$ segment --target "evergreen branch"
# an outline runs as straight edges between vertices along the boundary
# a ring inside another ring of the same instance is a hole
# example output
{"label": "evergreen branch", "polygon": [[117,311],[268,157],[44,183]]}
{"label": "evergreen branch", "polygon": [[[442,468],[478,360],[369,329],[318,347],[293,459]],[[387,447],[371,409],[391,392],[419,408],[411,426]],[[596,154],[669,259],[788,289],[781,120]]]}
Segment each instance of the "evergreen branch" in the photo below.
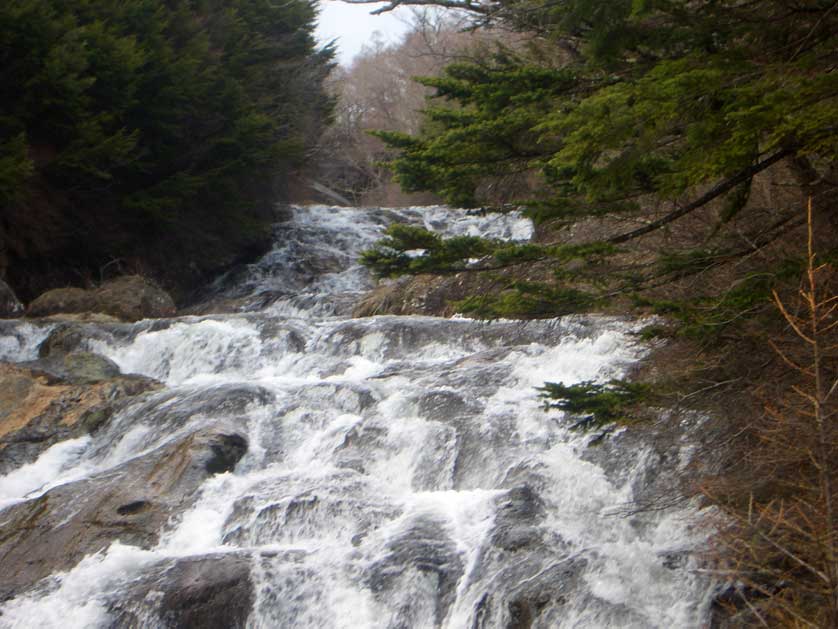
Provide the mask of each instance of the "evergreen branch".
{"label": "evergreen branch", "polygon": [[795,153],[795,149],[782,149],[764,160],[744,169],[735,175],[720,183],[694,201],[670,213],[663,217],[635,230],[611,238],[606,241],[612,244],[620,244],[652,232],[702,207],[711,201],[728,192],[738,185],[752,178],[753,176],[785,158]]}

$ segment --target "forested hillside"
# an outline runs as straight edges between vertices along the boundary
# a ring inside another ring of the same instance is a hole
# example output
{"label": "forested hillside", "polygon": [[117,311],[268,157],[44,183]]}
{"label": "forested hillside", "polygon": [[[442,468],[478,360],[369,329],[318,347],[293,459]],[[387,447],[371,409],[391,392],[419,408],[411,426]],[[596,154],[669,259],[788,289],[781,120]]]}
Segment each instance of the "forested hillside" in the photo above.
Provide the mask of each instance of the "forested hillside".
{"label": "forested hillside", "polygon": [[2,206],[0,271],[25,300],[48,287],[95,282],[110,274],[139,271],[162,281],[182,296],[220,268],[267,246],[275,202],[282,198],[284,180],[317,139],[333,105],[321,86],[333,62],[331,49],[317,50],[313,36],[317,6],[308,0],[274,3],[267,0],[142,0],[127,3],[116,0],[9,0],[0,6],[0,196]]}

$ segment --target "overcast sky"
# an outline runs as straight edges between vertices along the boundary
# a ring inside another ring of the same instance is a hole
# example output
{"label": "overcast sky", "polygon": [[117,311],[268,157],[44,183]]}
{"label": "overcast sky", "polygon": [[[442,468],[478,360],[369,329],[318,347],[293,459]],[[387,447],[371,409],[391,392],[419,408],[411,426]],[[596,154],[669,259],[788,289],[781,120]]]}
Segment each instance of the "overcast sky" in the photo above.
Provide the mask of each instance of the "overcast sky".
{"label": "overcast sky", "polygon": [[318,39],[324,43],[336,38],[338,47],[338,61],[346,66],[351,60],[371,38],[375,31],[380,32],[385,41],[396,41],[407,29],[406,23],[411,14],[408,9],[402,8],[376,16],[369,15],[370,12],[382,4],[352,5],[336,0],[320,0],[321,10],[317,32]]}

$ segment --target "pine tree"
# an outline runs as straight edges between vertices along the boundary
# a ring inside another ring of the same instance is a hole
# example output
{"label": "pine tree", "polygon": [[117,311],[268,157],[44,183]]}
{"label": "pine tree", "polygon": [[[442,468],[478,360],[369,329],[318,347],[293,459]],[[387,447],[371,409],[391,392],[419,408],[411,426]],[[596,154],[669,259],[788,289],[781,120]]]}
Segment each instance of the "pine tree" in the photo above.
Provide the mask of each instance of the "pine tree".
{"label": "pine tree", "polygon": [[[696,248],[661,250],[657,260],[629,270],[623,263],[611,268],[603,294],[626,294],[658,283],[662,278],[679,279],[727,263],[767,245],[801,222],[799,208],[780,206],[766,209],[747,232],[747,246],[725,239],[728,225],[742,226],[756,176],[782,162],[798,173],[805,198],[817,183],[816,206],[826,207],[837,186],[828,176],[838,148],[838,78],[833,70],[838,59],[838,12],[831,1],[815,0],[761,2],[648,0],[566,0],[543,4],[530,1],[474,3],[437,2],[472,12],[478,25],[494,23],[535,33],[529,51],[512,51],[499,45],[496,54],[447,67],[442,76],[419,79],[437,92],[427,108],[423,132],[417,136],[382,132],[378,135],[400,153],[391,165],[399,182],[407,191],[434,191],[456,206],[477,207],[495,202],[508,177],[521,173],[536,181],[525,195],[501,200],[522,205],[535,220],[567,226],[590,219],[610,218],[613,227],[599,239],[619,254],[626,243],[660,231],[713,204],[725,207],[704,229],[695,231]],[[606,275],[586,265],[571,275],[559,259],[555,270],[562,280],[588,283]],[[750,298],[766,300],[771,287],[760,281]],[[551,247],[544,247],[538,259],[553,258]],[[414,260],[408,270],[422,267]]]}
{"label": "pine tree", "polygon": [[[91,274],[111,259],[133,258],[137,264],[165,274],[169,258],[162,246],[173,249],[185,268],[191,263],[210,272],[268,236],[278,185],[303,159],[329,117],[332,104],[322,85],[331,65],[332,49],[317,50],[313,35],[317,7],[308,0],[295,0],[278,4],[265,0],[187,0],[122,2],[115,0],[9,0],[0,9],[0,199],[4,206],[11,276],[26,297],[31,295],[26,282],[40,273],[61,273],[48,259],[61,259],[64,268]],[[37,246],[27,218],[33,210],[47,214],[51,242]],[[174,271],[168,279],[183,283]]]}

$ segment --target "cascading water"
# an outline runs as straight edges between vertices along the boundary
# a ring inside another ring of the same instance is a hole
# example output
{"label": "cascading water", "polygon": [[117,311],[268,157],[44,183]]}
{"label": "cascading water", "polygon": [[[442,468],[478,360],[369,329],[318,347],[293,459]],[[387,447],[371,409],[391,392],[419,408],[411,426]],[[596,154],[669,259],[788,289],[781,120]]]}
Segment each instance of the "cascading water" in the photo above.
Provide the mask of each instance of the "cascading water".
{"label": "cascading water", "polygon": [[[56,530],[79,516],[90,497],[128,485],[136,499],[118,509],[127,526],[147,504],[146,483],[180,446],[202,440],[210,429],[247,451],[234,468],[201,481],[191,498],[164,522],[158,539],[144,544],[117,534],[105,549],[15,595],[0,608],[2,627],[119,627],[226,626],[197,607],[224,595],[245,609],[236,621],[249,627],[352,628],[699,627],[706,616],[707,582],[695,574],[688,552],[702,539],[688,507],[618,516],[655,473],[656,457],[643,444],[588,446],[589,437],[569,432],[558,411],[544,411],[535,388],[547,381],[575,382],[619,377],[644,351],[630,336],[639,324],[608,317],[572,317],[547,321],[487,323],[459,318],[397,317],[349,318],[350,306],[371,283],[356,258],[393,220],[421,224],[446,234],[470,233],[510,239],[529,238],[530,222],[513,215],[478,217],[439,208],[391,210],[305,207],[277,229],[277,247],[244,275],[220,281],[215,289],[237,299],[245,312],[111,326],[86,342],[87,348],[111,358],[125,373],[143,374],[164,382],[167,387],[136,399],[94,434],[57,443],[32,462],[0,478],[0,528],[8,523],[7,514],[34,501],[66,502],[66,515],[56,516]],[[0,349],[6,360],[29,360],[54,324],[20,322],[2,329]],[[191,625],[180,624],[171,602],[179,593],[192,608]],[[195,582],[210,583],[200,595]]]}

